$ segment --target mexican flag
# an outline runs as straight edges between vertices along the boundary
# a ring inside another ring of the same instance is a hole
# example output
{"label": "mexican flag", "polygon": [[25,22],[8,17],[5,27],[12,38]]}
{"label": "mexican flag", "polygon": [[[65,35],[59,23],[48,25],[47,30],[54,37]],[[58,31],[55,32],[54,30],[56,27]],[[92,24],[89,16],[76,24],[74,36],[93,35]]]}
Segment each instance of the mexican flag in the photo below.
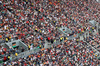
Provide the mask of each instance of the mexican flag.
{"label": "mexican flag", "polygon": [[12,43],[12,47],[15,48],[16,46],[15,42],[13,45]]}

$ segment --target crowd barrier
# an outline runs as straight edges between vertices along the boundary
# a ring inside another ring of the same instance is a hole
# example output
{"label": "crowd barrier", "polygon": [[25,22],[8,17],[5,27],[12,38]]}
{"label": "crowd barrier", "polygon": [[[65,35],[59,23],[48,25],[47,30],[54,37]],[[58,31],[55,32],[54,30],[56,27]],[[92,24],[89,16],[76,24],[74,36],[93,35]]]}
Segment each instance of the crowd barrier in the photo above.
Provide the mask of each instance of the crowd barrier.
{"label": "crowd barrier", "polygon": [[19,55],[12,60],[15,60],[21,58],[23,58],[35,53],[39,52],[41,49],[34,47],[36,48],[34,48],[31,50],[26,51],[19,54],[17,54]]}

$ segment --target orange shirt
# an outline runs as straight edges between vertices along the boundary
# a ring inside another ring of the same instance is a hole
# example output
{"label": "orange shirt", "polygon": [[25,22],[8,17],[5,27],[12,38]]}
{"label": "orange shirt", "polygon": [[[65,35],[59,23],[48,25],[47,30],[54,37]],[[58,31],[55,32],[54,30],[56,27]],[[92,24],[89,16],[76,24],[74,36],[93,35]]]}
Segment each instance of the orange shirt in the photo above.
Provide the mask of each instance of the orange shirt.
{"label": "orange shirt", "polygon": [[0,38],[2,38],[2,35],[0,35]]}

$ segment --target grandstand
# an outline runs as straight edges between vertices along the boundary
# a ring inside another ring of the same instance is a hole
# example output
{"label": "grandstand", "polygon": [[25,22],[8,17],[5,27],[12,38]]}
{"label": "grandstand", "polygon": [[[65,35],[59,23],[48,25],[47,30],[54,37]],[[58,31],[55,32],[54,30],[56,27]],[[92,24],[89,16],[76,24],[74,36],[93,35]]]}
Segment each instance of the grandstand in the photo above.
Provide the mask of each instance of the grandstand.
{"label": "grandstand", "polygon": [[91,0],[93,1],[87,0],[1,0],[0,3],[0,66],[100,66],[100,24],[99,13],[100,7],[99,9],[100,3],[99,5],[99,0]]}

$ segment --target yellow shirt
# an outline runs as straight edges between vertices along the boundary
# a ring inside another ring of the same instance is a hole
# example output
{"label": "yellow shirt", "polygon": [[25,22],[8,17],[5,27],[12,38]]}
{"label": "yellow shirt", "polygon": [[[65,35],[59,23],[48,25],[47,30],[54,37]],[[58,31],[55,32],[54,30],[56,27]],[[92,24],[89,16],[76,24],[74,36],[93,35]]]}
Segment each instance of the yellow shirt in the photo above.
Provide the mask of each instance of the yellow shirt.
{"label": "yellow shirt", "polygon": [[42,56],[44,55],[43,53]]}
{"label": "yellow shirt", "polygon": [[18,56],[17,52],[16,54],[15,52],[15,56]]}
{"label": "yellow shirt", "polygon": [[68,39],[66,36],[66,41]]}
{"label": "yellow shirt", "polygon": [[56,42],[56,40],[53,41]]}
{"label": "yellow shirt", "polygon": [[8,38],[6,38],[6,41],[8,41]]}
{"label": "yellow shirt", "polygon": [[41,33],[41,30],[40,31]]}
{"label": "yellow shirt", "polygon": [[37,28],[34,29],[37,30]]}
{"label": "yellow shirt", "polygon": [[10,56],[7,57],[10,58]]}
{"label": "yellow shirt", "polygon": [[63,38],[60,38],[61,41]]}
{"label": "yellow shirt", "polygon": [[8,30],[8,27],[7,28]]}
{"label": "yellow shirt", "polygon": [[94,29],[94,27],[91,28]]}
{"label": "yellow shirt", "polygon": [[81,31],[84,32],[84,30]]}
{"label": "yellow shirt", "polygon": [[11,36],[8,38],[11,39]]}
{"label": "yellow shirt", "polygon": [[40,46],[41,48],[41,45]]}
{"label": "yellow shirt", "polygon": [[32,5],[34,4],[33,2]]}
{"label": "yellow shirt", "polygon": [[30,48],[32,46],[29,45],[28,47]]}

